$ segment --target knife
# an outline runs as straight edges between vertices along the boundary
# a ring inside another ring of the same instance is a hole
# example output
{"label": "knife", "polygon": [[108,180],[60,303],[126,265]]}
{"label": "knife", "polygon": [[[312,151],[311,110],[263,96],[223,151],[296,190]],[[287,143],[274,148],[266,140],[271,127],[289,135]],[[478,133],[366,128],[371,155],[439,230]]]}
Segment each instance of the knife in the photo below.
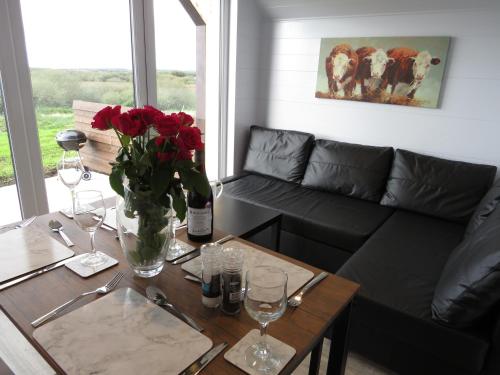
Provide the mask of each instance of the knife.
{"label": "knife", "polygon": [[213,359],[227,347],[227,342],[224,342],[214,347],[207,352],[187,368],[187,369],[180,373],[180,375],[196,375],[200,373]]}
{"label": "knife", "polygon": [[[200,254],[200,248],[197,248],[190,253],[172,262],[172,264],[176,265],[181,264],[187,261],[199,256]],[[214,242],[217,244],[222,244],[231,240],[235,238],[233,235],[228,235]]]}
{"label": "knife", "polygon": [[33,272],[5,283],[0,284],[0,291],[10,287],[17,284],[21,282],[32,278],[57,268],[66,264],[74,260],[82,258],[88,254],[79,254],[81,255],[71,257],[63,260]]}
{"label": "knife", "polygon": [[7,225],[0,228],[0,231],[6,231],[14,229],[18,229],[23,228],[31,224],[37,217],[35,216],[29,218],[24,220],[19,223],[12,225]]}

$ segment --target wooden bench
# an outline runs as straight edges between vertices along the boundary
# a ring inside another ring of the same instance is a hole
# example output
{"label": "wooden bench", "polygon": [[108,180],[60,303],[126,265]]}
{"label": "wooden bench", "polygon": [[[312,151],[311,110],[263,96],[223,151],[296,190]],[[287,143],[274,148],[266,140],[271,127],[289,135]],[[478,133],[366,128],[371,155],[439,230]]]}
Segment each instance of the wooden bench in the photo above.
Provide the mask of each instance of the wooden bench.
{"label": "wooden bench", "polygon": [[[109,104],[105,104],[75,100],[72,107],[74,112],[75,125],[75,129],[79,130],[85,133],[87,137],[87,142],[84,147],[80,150],[84,165],[92,171],[106,174],[110,174],[111,170],[110,162],[114,161],[118,151],[120,144],[118,139],[113,131],[101,131],[96,129],[92,129],[91,123],[95,114],[100,110]],[[129,109],[124,107],[125,111]]]}

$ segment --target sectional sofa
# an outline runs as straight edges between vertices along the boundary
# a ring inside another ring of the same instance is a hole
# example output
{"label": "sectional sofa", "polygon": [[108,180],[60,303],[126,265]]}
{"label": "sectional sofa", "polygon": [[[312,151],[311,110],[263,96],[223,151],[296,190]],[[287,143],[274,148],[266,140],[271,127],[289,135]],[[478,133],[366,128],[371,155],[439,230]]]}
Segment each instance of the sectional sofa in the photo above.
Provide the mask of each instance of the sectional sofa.
{"label": "sectional sofa", "polygon": [[493,184],[497,167],[442,159],[387,147],[365,146],[318,139],[311,134],[252,126],[243,173],[225,180],[224,194],[252,204],[273,209],[282,213],[281,252],[360,283],[361,291],[354,301],[350,329],[350,349],[401,374],[499,375],[500,370],[500,208],[496,209],[500,196],[500,184]]}

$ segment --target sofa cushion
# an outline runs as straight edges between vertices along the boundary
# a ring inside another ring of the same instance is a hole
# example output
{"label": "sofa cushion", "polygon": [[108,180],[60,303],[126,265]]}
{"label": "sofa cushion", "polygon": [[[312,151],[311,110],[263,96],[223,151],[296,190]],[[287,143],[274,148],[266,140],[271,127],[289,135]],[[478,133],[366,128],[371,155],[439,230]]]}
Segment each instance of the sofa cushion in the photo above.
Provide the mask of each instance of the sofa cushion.
{"label": "sofa cushion", "polygon": [[353,252],[358,249],[377,228],[392,214],[393,209],[374,203],[344,196],[305,188],[293,183],[289,183],[268,177],[256,175],[250,175],[224,185],[224,194],[240,200],[278,210],[283,213],[282,228],[289,232],[333,246]]}
{"label": "sofa cushion", "polygon": [[302,180],[312,145],[315,137],[311,134],[293,131],[262,128],[258,126],[252,126],[250,132],[250,137],[244,169],[246,171],[270,176],[290,182],[298,183]]}
{"label": "sofa cushion", "polygon": [[490,189],[479,203],[470,219],[465,232],[466,237],[470,235],[477,230],[495,209],[500,201],[500,179],[495,182],[495,183]]}
{"label": "sofa cushion", "polygon": [[388,206],[402,208],[462,223],[466,223],[481,199],[491,186],[496,173],[496,167],[492,166],[476,164],[447,160],[423,155],[404,150],[397,150],[381,204]]}
{"label": "sofa cushion", "polygon": [[491,308],[500,302],[500,209],[495,209],[479,229],[457,246],[451,254],[445,266],[435,292],[432,304],[432,310],[433,318],[442,323],[456,327],[464,327],[472,325],[482,317],[488,313]]}
{"label": "sofa cushion", "polygon": [[390,147],[378,147],[323,140],[316,140],[306,170],[302,185],[312,188],[378,202],[382,196],[390,169],[394,150]]}
{"label": "sofa cushion", "polygon": [[[367,327],[350,337],[352,341],[370,340],[371,331],[383,332],[392,341],[398,341],[414,348],[416,352],[428,353],[429,357],[435,357],[458,368],[478,373],[484,361],[488,348],[488,340],[477,332],[452,330],[434,322],[431,317],[431,301],[442,270],[450,253],[461,240],[464,229],[464,225],[398,209],[345,264],[337,274],[358,283],[362,286],[353,312],[352,325]],[[362,342],[353,342],[354,347],[363,346]]]}

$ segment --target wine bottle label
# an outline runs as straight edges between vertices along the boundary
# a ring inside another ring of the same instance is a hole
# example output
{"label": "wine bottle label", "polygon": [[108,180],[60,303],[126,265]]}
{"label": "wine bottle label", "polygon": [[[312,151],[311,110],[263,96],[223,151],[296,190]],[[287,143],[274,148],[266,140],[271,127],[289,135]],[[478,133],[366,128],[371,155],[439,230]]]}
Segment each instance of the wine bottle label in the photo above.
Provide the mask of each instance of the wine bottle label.
{"label": "wine bottle label", "polygon": [[188,207],[188,233],[192,235],[199,236],[210,235],[212,232],[211,224],[212,222],[212,212],[211,208],[204,208],[200,209],[196,208]]}

